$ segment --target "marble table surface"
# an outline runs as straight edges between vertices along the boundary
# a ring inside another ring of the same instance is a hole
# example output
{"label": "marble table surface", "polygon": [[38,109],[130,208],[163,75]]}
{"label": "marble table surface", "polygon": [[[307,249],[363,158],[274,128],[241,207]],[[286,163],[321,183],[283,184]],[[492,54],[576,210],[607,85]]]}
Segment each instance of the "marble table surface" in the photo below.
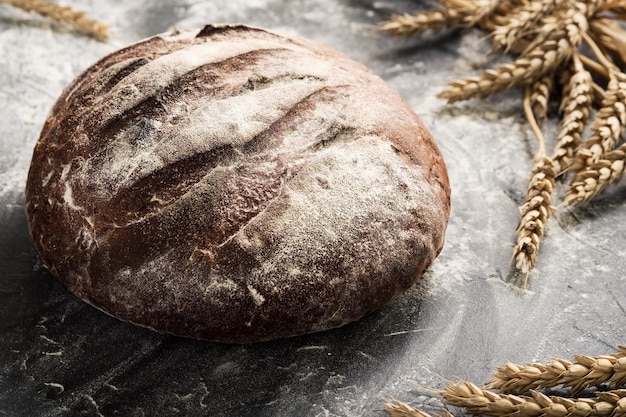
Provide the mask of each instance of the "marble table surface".
{"label": "marble table surface", "polygon": [[[514,232],[536,144],[522,114],[520,92],[504,93],[485,101],[449,106],[434,96],[446,83],[499,60],[478,32],[449,32],[401,42],[372,32],[371,26],[395,12],[408,12],[431,5],[429,1],[309,0],[206,0],[66,1],[113,26],[113,39],[105,43],[71,33],[37,16],[0,4],[0,293],[0,416],[380,416],[385,397],[392,396],[431,412],[442,406],[435,395],[423,386],[442,387],[445,378],[461,377],[479,383],[487,381],[495,366],[507,360],[544,362],[553,356],[569,358],[576,353],[595,355],[614,352],[618,344],[625,343],[626,289],[623,226],[626,222],[626,187],[616,186],[592,203],[575,210],[563,209],[550,221],[538,265],[528,290],[520,294],[507,285]],[[29,236],[23,210],[23,190],[32,150],[50,108],[65,86],[81,71],[102,56],[129,43],[175,28],[198,28],[207,23],[246,23],[312,38],[335,48],[369,67],[405,97],[434,135],[446,159],[452,187],[452,210],[445,249],[420,282],[406,294],[382,310],[343,328],[306,336],[252,345],[216,344],[163,335],[119,321],[91,307],[69,293],[41,265]]]}

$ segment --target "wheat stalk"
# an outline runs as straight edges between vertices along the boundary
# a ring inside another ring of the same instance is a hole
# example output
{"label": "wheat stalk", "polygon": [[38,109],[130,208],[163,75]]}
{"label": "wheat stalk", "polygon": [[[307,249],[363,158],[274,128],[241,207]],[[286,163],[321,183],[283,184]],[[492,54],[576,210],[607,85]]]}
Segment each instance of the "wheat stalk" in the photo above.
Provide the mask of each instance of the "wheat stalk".
{"label": "wheat stalk", "polygon": [[525,274],[523,287],[527,286],[527,279],[530,272],[536,265],[540,242],[544,234],[545,226],[549,217],[553,211],[551,195],[554,187],[556,174],[551,159],[545,155],[545,142],[541,131],[537,123],[535,109],[543,116],[546,110],[543,106],[545,96],[540,93],[548,91],[546,90],[527,87],[524,102],[524,110],[529,123],[537,138],[539,148],[535,156],[530,180],[526,196],[525,202],[520,209],[520,219],[517,229],[517,240],[513,253],[516,268]]}
{"label": "wheat stalk", "polygon": [[626,390],[618,390],[599,393],[596,398],[566,398],[554,396],[550,397],[537,391],[531,391],[531,396],[521,396],[491,392],[480,388],[474,384],[464,381],[459,381],[446,387],[440,393],[447,405],[464,408],[467,413],[475,415],[484,415],[498,417],[507,417],[511,416],[520,417],[620,417],[626,415]]}
{"label": "wheat stalk", "polygon": [[564,359],[552,358],[548,364],[528,363],[520,366],[510,362],[498,368],[494,373],[493,379],[485,385],[487,389],[495,389],[501,392],[510,393],[523,393],[533,390],[549,388],[560,386],[571,388],[572,395],[577,395],[584,389],[605,384],[615,387],[620,387],[626,385],[626,347],[619,346],[620,352],[607,355],[596,356],[576,355],[573,362]]}
{"label": "wheat stalk", "polygon": [[106,40],[109,36],[109,30],[107,25],[101,22],[86,17],[84,12],[76,11],[68,6],[63,6],[40,0],[0,0],[0,3],[6,3],[15,7],[28,11],[32,11],[61,23],[64,23],[77,30],[91,35],[100,40]]}

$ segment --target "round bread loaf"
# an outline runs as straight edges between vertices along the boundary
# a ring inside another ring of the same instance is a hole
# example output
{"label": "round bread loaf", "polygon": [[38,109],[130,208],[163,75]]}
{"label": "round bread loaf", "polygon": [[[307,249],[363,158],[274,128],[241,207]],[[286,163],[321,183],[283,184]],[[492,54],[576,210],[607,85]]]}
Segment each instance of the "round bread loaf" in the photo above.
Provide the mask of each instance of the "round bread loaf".
{"label": "round bread loaf", "polygon": [[428,131],[406,102],[366,68],[324,45],[241,25],[220,25],[156,36],[110,54],[86,70],[64,92],[51,111],[35,149],[26,187],[26,209],[30,232],[47,268],[78,297],[115,317],[162,332],[221,342],[250,342],[297,335],[342,326],[379,308],[414,284],[442,249],[450,208],[448,175],[440,154]]}

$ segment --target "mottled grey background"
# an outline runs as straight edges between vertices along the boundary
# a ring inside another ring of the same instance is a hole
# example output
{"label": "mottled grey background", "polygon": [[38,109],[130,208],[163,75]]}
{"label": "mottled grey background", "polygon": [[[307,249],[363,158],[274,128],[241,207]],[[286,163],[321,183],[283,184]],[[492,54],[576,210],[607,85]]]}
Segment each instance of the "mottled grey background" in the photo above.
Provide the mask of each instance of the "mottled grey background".
{"label": "mottled grey background", "polygon": [[[413,11],[434,2],[346,0],[257,0],[71,1],[66,2],[113,25],[114,37],[108,44],[72,35],[41,18],[0,4],[0,416],[380,416],[385,396],[391,395],[432,412],[440,405],[434,396],[418,384],[441,387],[445,378],[463,377],[479,383],[487,380],[494,366],[505,361],[545,361],[552,356],[570,358],[573,353],[598,354],[613,352],[617,344],[624,343],[625,292],[623,225],[626,219],[626,187],[616,186],[595,202],[575,211],[562,210],[550,224],[530,290],[520,296],[506,284],[519,206],[522,202],[535,143],[522,115],[519,91],[499,95],[489,100],[448,107],[434,96],[447,82],[501,60],[477,32],[428,35],[421,39],[398,41],[373,33],[369,27],[395,12]],[[161,335],[115,320],[75,298],[38,263],[23,214],[23,189],[32,150],[48,111],[63,89],[78,73],[105,54],[136,40],[174,28],[193,28],[215,22],[239,22],[306,36],[328,44],[371,68],[407,99],[435,136],[447,162],[453,193],[453,208],[444,251],[421,282],[397,302],[359,322],[328,332],[262,344],[238,346],[214,344]],[[545,129],[554,132],[554,122]]]}

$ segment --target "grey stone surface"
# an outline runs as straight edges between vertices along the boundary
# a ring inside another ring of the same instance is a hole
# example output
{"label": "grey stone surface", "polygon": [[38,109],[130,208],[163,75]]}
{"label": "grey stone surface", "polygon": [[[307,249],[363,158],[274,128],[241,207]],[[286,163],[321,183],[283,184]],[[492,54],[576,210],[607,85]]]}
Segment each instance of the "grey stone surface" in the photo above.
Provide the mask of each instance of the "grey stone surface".
{"label": "grey stone surface", "polygon": [[[442,387],[442,377],[485,382],[494,366],[505,361],[546,361],[550,356],[570,357],[574,353],[600,354],[614,351],[617,344],[624,343],[626,295],[623,226],[626,219],[626,188],[616,186],[595,202],[575,211],[563,209],[550,224],[530,290],[520,296],[506,284],[519,205],[522,201],[535,144],[522,115],[520,93],[514,92],[447,108],[434,94],[447,82],[498,60],[478,33],[428,35],[421,39],[398,41],[372,33],[368,26],[395,12],[411,11],[433,2],[348,0],[281,1],[277,0],[224,0],[106,1],[67,2],[113,25],[114,37],[108,44],[72,35],[41,18],[0,4],[0,317],[0,416],[379,416],[386,394],[432,411],[440,405],[434,396],[414,383]],[[23,214],[23,188],[33,147],[48,111],[63,88],[82,70],[105,54],[133,41],[174,28],[192,28],[215,22],[239,22],[309,37],[330,45],[371,68],[407,99],[435,136],[447,162],[453,191],[453,207],[445,249],[421,282],[395,303],[360,321],[337,330],[255,345],[223,345],[165,336],[118,321],[76,299],[38,263]]]}

